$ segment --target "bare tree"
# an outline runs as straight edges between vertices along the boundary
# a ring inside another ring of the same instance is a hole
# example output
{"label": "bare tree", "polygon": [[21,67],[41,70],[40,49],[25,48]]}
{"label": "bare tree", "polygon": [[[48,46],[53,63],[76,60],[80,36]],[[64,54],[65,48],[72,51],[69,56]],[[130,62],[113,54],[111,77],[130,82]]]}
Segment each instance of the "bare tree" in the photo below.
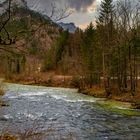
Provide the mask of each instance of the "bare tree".
{"label": "bare tree", "polygon": [[[11,19],[12,7],[12,0],[8,0],[4,1],[4,2],[0,4],[0,8],[4,9],[3,10],[3,11],[0,16],[1,21],[0,22],[0,45],[8,45],[15,44],[17,36],[11,37],[10,36],[10,35],[7,29],[6,30],[6,26]],[[51,21],[56,23],[57,22],[65,18],[66,18],[72,14],[72,12],[69,8],[65,6],[66,7],[62,9],[58,9],[55,4],[56,3],[52,3],[51,6],[51,10],[50,14],[47,14],[48,17]],[[25,31],[19,31],[17,34],[25,33],[30,32],[34,33],[38,31],[37,30],[43,26],[46,25],[46,22],[42,22],[44,23],[40,23],[40,25],[33,30]],[[22,2],[24,2],[26,6],[27,9],[27,2],[26,4],[25,0],[22,0]],[[48,10],[46,9],[45,9],[46,11]],[[4,6],[5,5],[7,6]]]}
{"label": "bare tree", "polygon": [[[1,13],[1,17],[0,18],[1,18],[0,29],[0,45],[9,45],[14,44],[16,40],[16,36],[13,38],[11,38],[9,33],[7,29],[6,28],[7,23],[10,21],[11,15],[11,4],[12,0],[8,0],[4,2],[8,5],[6,9],[4,9],[4,13]],[[0,7],[4,5],[2,3]],[[2,34],[3,32],[3,36]]]}
{"label": "bare tree", "polygon": [[118,51],[118,81],[119,89],[123,91],[124,89],[128,87],[128,81],[130,78],[130,86],[131,94],[134,95],[136,91],[137,79],[137,73],[138,63],[137,65],[138,59],[138,55],[137,53],[138,45],[137,41],[139,37],[139,32],[138,28],[140,25],[140,6],[138,1],[136,4],[133,3],[129,0],[125,0],[123,1],[118,1],[117,10],[117,17],[119,18],[116,18],[117,35]]}

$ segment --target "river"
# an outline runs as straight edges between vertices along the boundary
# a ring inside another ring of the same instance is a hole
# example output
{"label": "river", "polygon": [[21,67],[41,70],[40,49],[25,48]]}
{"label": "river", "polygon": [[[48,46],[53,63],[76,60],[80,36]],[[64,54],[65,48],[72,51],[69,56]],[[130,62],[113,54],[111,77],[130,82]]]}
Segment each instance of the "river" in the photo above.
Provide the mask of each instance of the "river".
{"label": "river", "polygon": [[[41,140],[140,140],[140,116],[134,115],[128,115],[113,111],[101,106],[100,102],[105,99],[99,99],[81,94],[77,93],[77,89],[54,88],[46,87],[30,86],[14,84],[6,84],[6,95],[2,98],[9,106],[0,108],[0,133],[6,132],[22,137],[26,139]],[[135,110],[129,110],[130,112],[134,111],[140,113],[139,111]],[[123,107],[122,110],[126,110]]]}

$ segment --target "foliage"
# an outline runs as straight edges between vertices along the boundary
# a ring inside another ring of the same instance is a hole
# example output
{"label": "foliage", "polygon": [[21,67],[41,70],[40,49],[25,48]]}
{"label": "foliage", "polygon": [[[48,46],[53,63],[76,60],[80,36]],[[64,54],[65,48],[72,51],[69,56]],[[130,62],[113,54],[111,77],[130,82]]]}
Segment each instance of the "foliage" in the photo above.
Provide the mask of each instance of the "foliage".
{"label": "foliage", "polygon": [[111,20],[113,18],[113,14],[114,10],[113,0],[104,0],[102,1],[101,2],[100,10],[99,14],[99,18],[97,19],[99,19],[99,23],[104,24],[108,24]]}
{"label": "foliage", "polygon": [[66,46],[69,35],[68,31],[65,31],[61,33],[60,36],[57,41],[55,45],[56,53],[56,59],[55,57],[56,61],[55,59],[56,64],[61,60],[62,56],[63,53]]}
{"label": "foliage", "polygon": [[32,39],[31,46],[27,49],[29,50],[29,54],[34,55],[38,54],[39,52],[40,54],[40,50],[38,41],[34,39],[33,41]]}
{"label": "foliage", "polygon": [[95,28],[94,28],[92,23],[90,23],[90,24],[85,31],[84,35],[83,36],[82,54],[83,58],[83,63],[84,61],[83,65],[85,72],[85,78],[87,82],[87,84],[90,84],[90,88],[94,82],[95,84],[98,80],[97,76],[98,78],[98,76],[96,68],[98,67],[98,60],[99,54],[99,50],[96,46],[96,32]]}
{"label": "foliage", "polygon": [[50,70],[54,69],[54,58],[52,57],[54,57],[53,53],[53,49],[52,49],[50,50],[49,50],[45,56],[43,66],[43,70],[44,72]]}
{"label": "foliage", "polygon": [[76,88],[80,88],[81,84],[81,80],[79,76],[74,76],[71,82],[71,85]]}
{"label": "foliage", "polygon": [[3,96],[5,92],[4,90],[4,86],[2,82],[0,82],[0,96]]}

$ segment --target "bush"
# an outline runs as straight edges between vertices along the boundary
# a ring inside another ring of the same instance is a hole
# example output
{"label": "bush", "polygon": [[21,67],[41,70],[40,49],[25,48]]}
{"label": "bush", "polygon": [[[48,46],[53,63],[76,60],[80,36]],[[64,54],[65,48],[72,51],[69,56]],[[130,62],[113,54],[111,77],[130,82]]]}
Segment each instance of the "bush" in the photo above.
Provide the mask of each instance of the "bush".
{"label": "bush", "polygon": [[44,73],[45,72],[51,70],[53,70],[54,66],[55,68],[54,56],[53,51],[55,50],[52,49],[50,50],[49,50],[44,59],[43,68]]}
{"label": "bush", "polygon": [[81,83],[81,79],[77,76],[75,78],[74,76],[71,82],[71,85],[76,88],[80,88]]}
{"label": "bush", "polygon": [[[0,84],[0,96],[3,96],[5,94],[4,87],[3,83],[1,81]],[[7,106],[0,98],[0,107],[3,106]],[[0,140],[1,140],[1,139],[0,138]]]}
{"label": "bush", "polygon": [[36,55],[36,54],[40,53],[39,44],[37,40],[33,40],[31,43],[31,45],[28,49],[30,54],[32,55]]}
{"label": "bush", "polygon": [[3,96],[5,92],[4,90],[4,86],[3,83],[0,82],[0,96]]}

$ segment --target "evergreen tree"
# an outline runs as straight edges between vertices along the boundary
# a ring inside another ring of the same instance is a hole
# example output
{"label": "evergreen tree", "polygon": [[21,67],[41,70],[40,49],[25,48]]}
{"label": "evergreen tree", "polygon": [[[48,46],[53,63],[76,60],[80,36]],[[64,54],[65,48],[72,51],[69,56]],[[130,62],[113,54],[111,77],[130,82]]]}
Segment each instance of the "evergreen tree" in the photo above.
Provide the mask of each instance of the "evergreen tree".
{"label": "evergreen tree", "polygon": [[101,6],[98,20],[100,21],[97,21],[101,24],[109,24],[111,21],[113,17],[114,9],[113,0],[105,0],[101,1]]}
{"label": "evergreen tree", "polygon": [[90,87],[92,87],[94,75],[94,70],[95,66],[94,62],[94,58],[95,52],[94,54],[95,46],[95,35],[96,33],[94,27],[92,23],[90,23],[90,24],[85,31],[83,39],[82,53],[83,55],[84,69],[86,74],[85,76],[87,80],[86,81],[88,85],[89,83]]}
{"label": "evergreen tree", "polygon": [[101,7],[99,12],[99,16],[97,22],[97,26],[98,34],[99,44],[101,45],[102,53],[102,71],[104,80],[104,84],[105,88],[109,94],[108,95],[110,94],[110,87],[111,71],[112,55],[114,39],[113,35],[114,29],[113,21],[114,9],[113,0],[104,0],[102,1],[101,2]]}
{"label": "evergreen tree", "polygon": [[56,51],[56,61],[55,59],[56,66],[60,60],[61,62],[62,56],[62,55],[67,44],[67,43],[69,36],[69,32],[67,31],[65,31],[61,33],[60,36],[57,41],[55,46],[56,48],[55,47]]}

